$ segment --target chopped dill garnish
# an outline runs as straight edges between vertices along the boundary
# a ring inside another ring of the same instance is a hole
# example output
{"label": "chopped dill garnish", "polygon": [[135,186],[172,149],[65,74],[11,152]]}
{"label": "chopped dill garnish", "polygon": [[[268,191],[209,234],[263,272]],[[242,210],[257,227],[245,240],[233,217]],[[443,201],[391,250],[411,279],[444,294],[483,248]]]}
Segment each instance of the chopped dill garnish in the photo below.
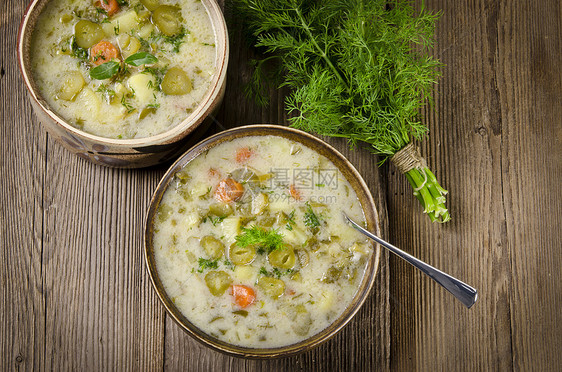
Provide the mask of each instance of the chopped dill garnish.
{"label": "chopped dill garnish", "polygon": [[107,102],[110,103],[113,99],[115,97],[116,93],[113,89],[109,89],[105,84],[100,84],[100,85],[96,91],[97,92],[102,94]]}
{"label": "chopped dill garnish", "polygon": [[153,84],[151,80],[149,88],[150,87],[157,91],[161,91],[161,85],[162,81],[167,69],[166,67],[159,68],[157,67],[146,67],[146,65],[141,73],[146,74],[151,74],[154,78],[155,80]]}
{"label": "chopped dill garnish", "polygon": [[243,233],[235,237],[237,245],[243,247],[253,246],[257,248],[258,253],[269,253],[275,250],[284,248],[285,244],[283,240],[283,235],[279,233],[276,229],[267,230],[264,228],[255,225],[249,228],[242,228]]}
{"label": "chopped dill garnish", "polygon": [[200,257],[198,260],[199,269],[197,271],[201,273],[206,269],[217,269],[218,267],[218,259],[213,260],[207,259]]}
{"label": "chopped dill garnish", "polygon": [[295,214],[295,210],[292,210],[290,214],[286,217],[287,219],[287,224],[286,222],[285,228],[290,231],[294,230],[293,229],[293,226],[296,224],[294,220]]}
{"label": "chopped dill garnish", "polygon": [[180,32],[174,36],[170,36],[162,35],[162,39],[166,42],[170,44],[172,47],[172,52],[177,53],[179,52],[179,49],[181,45],[185,42],[184,39],[188,32],[185,28],[185,27],[182,26]]}
{"label": "chopped dill garnish", "polygon": [[205,194],[199,196],[200,199],[203,200],[209,199],[212,189],[212,187],[208,187],[205,193]]}
{"label": "chopped dill garnish", "polygon": [[129,103],[128,98],[130,98],[134,97],[134,93],[127,93],[129,94],[124,94],[121,99],[121,105],[127,110],[127,114],[134,112],[136,109]]}
{"label": "chopped dill garnish", "polygon": [[201,221],[204,223],[208,221],[212,223],[213,226],[215,226],[223,221],[226,217],[227,216],[221,216],[215,217],[211,216],[207,216]]}
{"label": "chopped dill garnish", "polygon": [[83,48],[81,48],[77,45],[76,40],[74,36],[71,37],[70,44],[71,56],[72,56],[79,59],[83,61],[87,61],[88,59],[88,50]]}
{"label": "chopped dill garnish", "polygon": [[309,203],[310,202],[306,202],[306,208],[307,208],[304,215],[304,223],[307,227],[314,228],[318,227],[320,226],[320,222],[318,217],[313,210]]}
{"label": "chopped dill garnish", "polygon": [[180,32],[173,36],[169,36],[153,31],[148,38],[148,40],[140,40],[142,45],[146,47],[150,46],[150,43],[156,43],[160,40],[170,45],[171,49],[171,52],[178,53],[180,47],[185,41],[185,36],[189,33],[184,26],[182,26]]}
{"label": "chopped dill garnish", "polygon": [[225,266],[229,269],[234,271],[235,270],[235,266],[230,260],[226,259],[225,259],[223,263],[224,263]]}
{"label": "chopped dill garnish", "polygon": [[288,269],[283,271],[278,269],[279,268],[273,268],[273,270],[272,271],[268,271],[265,267],[262,266],[259,271],[259,274],[264,276],[271,277],[277,277],[279,280],[282,276],[291,274],[295,271],[292,269]]}

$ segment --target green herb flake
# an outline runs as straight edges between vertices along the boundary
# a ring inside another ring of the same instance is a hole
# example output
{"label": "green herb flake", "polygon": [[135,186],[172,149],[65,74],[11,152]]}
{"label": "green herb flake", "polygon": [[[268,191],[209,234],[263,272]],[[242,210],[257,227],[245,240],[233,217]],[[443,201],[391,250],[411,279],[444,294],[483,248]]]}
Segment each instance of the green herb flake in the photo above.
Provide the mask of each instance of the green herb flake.
{"label": "green herb flake", "polygon": [[284,271],[279,270],[278,268],[274,268],[273,271],[273,275],[277,277],[279,280],[282,276],[292,274],[293,272],[293,270],[292,269],[288,269]]}
{"label": "green herb flake", "polygon": [[158,109],[160,106],[160,104],[156,102],[154,103],[149,104],[146,106],[147,108]]}
{"label": "green herb flake", "polygon": [[267,230],[263,228],[255,225],[249,228],[242,228],[242,234],[235,236],[236,244],[242,247],[255,246],[257,249],[258,253],[269,253],[275,250],[284,248],[285,244],[283,240],[283,235],[275,229]]}
{"label": "green herb flake", "polygon": [[283,270],[285,271],[280,270],[277,268],[273,268],[273,270],[272,271],[268,271],[265,267],[262,266],[259,271],[259,274],[268,277],[277,277],[279,280],[282,276],[291,274],[295,271],[291,269]]}
{"label": "green herb flake", "polygon": [[229,269],[233,271],[235,270],[235,266],[232,262],[227,259],[225,259],[223,263],[224,263],[225,266]]}
{"label": "green herb flake", "polygon": [[102,94],[107,102],[110,103],[116,95],[116,92],[112,89],[108,88],[105,84],[100,84],[96,91],[97,92]]}
{"label": "green herb flake", "polygon": [[151,88],[152,88],[156,91],[160,91],[161,89],[161,84],[164,76],[167,70],[167,68],[163,67],[164,68],[148,67],[146,65],[141,73],[146,74],[151,74],[154,78],[154,83],[151,82]]}
{"label": "green herb flake", "polygon": [[304,223],[307,227],[314,228],[318,227],[320,226],[320,222],[318,217],[313,210],[309,203],[310,202],[306,202],[306,208],[307,208],[304,215]]}
{"label": "green herb flake", "polygon": [[293,226],[296,224],[294,220],[295,214],[295,210],[292,210],[290,214],[287,217],[287,222],[285,226],[286,229],[290,231],[294,230],[293,229]]}
{"label": "green herb flake", "polygon": [[248,315],[248,311],[244,310],[237,310],[232,312],[233,314],[238,315],[243,317],[247,317]]}
{"label": "green herb flake", "polygon": [[212,187],[208,187],[205,193],[206,194],[200,195],[199,199],[200,198],[201,200],[205,200],[209,199],[212,189]]}
{"label": "green herb flake", "polygon": [[77,45],[74,35],[70,40],[70,46],[71,56],[72,56],[81,60],[82,61],[87,61],[88,59],[88,50],[83,48],[81,48]]}
{"label": "green herb flake", "polygon": [[200,274],[201,273],[206,269],[218,269],[218,259],[213,260],[207,259],[200,257],[198,260],[199,269],[197,270]]}
{"label": "green herb flake", "polygon": [[173,36],[160,35],[165,42],[169,43],[172,47],[172,52],[177,53],[179,52],[179,49],[181,45],[185,42],[184,38],[189,32],[182,25],[182,27],[179,33]]}
{"label": "green herb flake", "polygon": [[211,216],[206,216],[208,217],[204,218],[203,222],[207,222],[207,221],[211,222],[213,226],[218,226],[216,225],[220,223],[227,217],[225,216],[219,216],[215,217]]}
{"label": "green herb flake", "polygon": [[[134,112],[136,109],[128,102],[127,98],[129,98],[128,95],[123,95],[121,99],[121,105],[126,109],[128,114]],[[131,95],[134,96],[134,95],[135,94]]]}

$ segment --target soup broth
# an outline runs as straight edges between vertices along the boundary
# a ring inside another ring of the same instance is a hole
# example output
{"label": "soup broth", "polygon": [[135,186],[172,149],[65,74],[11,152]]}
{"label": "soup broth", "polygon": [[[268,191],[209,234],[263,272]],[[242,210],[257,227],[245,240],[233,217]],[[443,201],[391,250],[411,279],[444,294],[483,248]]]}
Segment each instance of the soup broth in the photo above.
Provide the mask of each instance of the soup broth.
{"label": "soup broth", "polygon": [[215,37],[210,18],[203,3],[197,0],[101,0],[96,2],[89,0],[52,0],[45,6],[34,29],[32,44],[32,66],[34,79],[42,96],[53,110],[76,128],[101,137],[124,139],[149,137],[163,132],[180,123],[198,106],[208,89],[215,71]]}
{"label": "soup broth", "polygon": [[372,251],[372,245],[359,233],[343,222],[342,210],[358,221],[365,221],[362,208],[353,188],[330,160],[302,144],[278,136],[249,136],[222,143],[201,154],[176,173],[160,201],[154,221],[153,248],[158,275],[169,297],[180,312],[194,325],[209,335],[231,344],[252,348],[274,348],[297,343],[325,329],[341,315],[353,299],[361,282]]}

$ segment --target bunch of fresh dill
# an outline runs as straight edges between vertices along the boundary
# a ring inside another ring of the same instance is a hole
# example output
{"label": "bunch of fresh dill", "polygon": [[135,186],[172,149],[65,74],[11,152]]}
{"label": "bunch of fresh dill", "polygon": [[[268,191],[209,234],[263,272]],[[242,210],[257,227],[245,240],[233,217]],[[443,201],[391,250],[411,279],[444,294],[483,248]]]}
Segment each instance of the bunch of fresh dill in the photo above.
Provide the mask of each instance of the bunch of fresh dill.
{"label": "bunch of fresh dill", "polygon": [[251,91],[256,98],[262,97],[270,77],[264,71],[275,59],[281,73],[279,85],[290,87],[290,93],[286,99],[286,107],[291,115],[290,122],[293,127],[327,136],[347,138],[353,147],[359,142],[366,142],[373,153],[382,156],[381,163],[407,147],[408,153],[402,153],[399,167],[405,174],[431,220],[445,222],[451,218],[444,204],[446,191],[442,188],[415,148],[409,144],[415,139],[420,140],[429,129],[419,119],[419,111],[431,97],[433,86],[440,75],[440,63],[429,55],[433,42],[434,25],[439,15],[423,10],[416,12],[408,1],[376,0],[234,0],[235,15],[247,28],[253,36],[256,46],[269,55],[261,61],[257,61]]}

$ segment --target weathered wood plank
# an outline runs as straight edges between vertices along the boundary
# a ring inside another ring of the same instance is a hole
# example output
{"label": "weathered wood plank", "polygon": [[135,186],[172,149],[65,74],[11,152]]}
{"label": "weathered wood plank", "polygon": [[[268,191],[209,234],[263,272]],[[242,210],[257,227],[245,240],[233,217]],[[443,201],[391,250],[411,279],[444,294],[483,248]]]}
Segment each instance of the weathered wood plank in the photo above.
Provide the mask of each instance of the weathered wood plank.
{"label": "weathered wood plank", "polygon": [[[431,167],[450,192],[448,204],[454,220],[445,226],[433,225],[423,216],[406,180],[387,164],[379,172],[374,158],[364,151],[347,151],[344,141],[329,141],[348,156],[368,182],[380,208],[384,236],[397,245],[479,288],[481,298],[472,310],[466,310],[446,292],[397,258],[384,259],[372,294],[352,322],[332,340],[313,351],[292,358],[266,361],[250,361],[228,357],[202,346],[185,334],[166,316],[150,284],[142,255],[142,222],[149,199],[165,167],[134,171],[113,170],[94,166],[67,153],[47,136],[32,113],[17,66],[16,49],[17,30],[26,2],[9,0],[0,2],[0,166],[2,191],[0,198],[0,370],[230,370],[234,371],[299,370],[422,370],[557,370],[561,362],[562,318],[561,253],[562,200],[557,192],[562,174],[562,106],[559,99],[562,87],[559,65],[562,36],[562,6],[557,2],[425,1],[428,8],[444,10],[437,32],[436,53],[445,64],[443,81],[436,87],[436,108],[422,113],[432,132],[421,148]],[[243,97],[243,85],[250,77],[245,61],[253,56],[240,34],[231,29],[232,46],[227,95],[212,132],[248,123],[287,123],[283,105],[284,91],[271,90],[272,104],[261,109]]]}
{"label": "weathered wood plank", "polygon": [[43,270],[42,251],[43,216],[42,207],[44,172],[46,160],[46,137],[41,128],[35,124],[30,105],[21,80],[17,63],[16,44],[19,21],[25,5],[19,2],[7,3],[3,1],[0,5],[0,91],[2,99],[0,106],[0,169],[1,173],[0,214],[0,275],[1,279],[0,306],[0,370],[40,370],[44,363],[45,302],[42,275]]}
{"label": "weathered wood plank", "polygon": [[44,251],[44,277],[46,288],[46,365],[47,369],[88,370],[128,369],[133,370],[156,369],[161,367],[163,355],[164,313],[156,298],[145,269],[142,239],[144,215],[150,196],[163,170],[125,171],[96,166],[74,156],[57,144],[49,141],[44,203],[45,214]]}
{"label": "weathered wood plank", "polygon": [[[450,191],[449,205],[454,221],[444,226],[433,226],[417,214],[410,215],[411,208],[419,208],[414,201],[392,200],[393,193],[409,192],[405,182],[391,174],[389,211],[393,239],[421,258],[473,284],[480,292],[479,302],[468,312],[438,287],[417,273],[408,273],[404,265],[391,259],[391,298],[399,301],[392,309],[392,369],[494,370],[521,369],[555,370],[559,364],[560,316],[556,308],[560,303],[559,271],[552,269],[560,264],[559,244],[561,231],[552,227],[560,220],[560,198],[553,198],[551,192],[560,179],[561,165],[559,129],[560,105],[556,92],[560,91],[560,75],[555,73],[560,49],[560,6],[531,6],[527,3],[516,6],[511,2],[455,2],[428,2],[428,7],[445,11],[437,32],[437,53],[446,65],[443,79],[436,92],[436,109],[423,112],[431,130],[430,139],[422,147],[432,168]],[[554,225],[541,225],[545,218]],[[538,70],[539,79],[531,73]],[[399,318],[394,317],[396,307]]]}
{"label": "weathered wood plank", "polygon": [[562,6],[558,1],[551,4],[529,2],[516,4],[504,3],[500,10],[502,22],[498,22],[499,52],[498,64],[503,133],[502,152],[502,187],[507,227],[505,232],[512,258],[511,310],[513,365],[516,370],[558,370],[562,362],[562,312],[560,306],[562,302],[561,245],[562,199],[559,194],[560,182],[562,178],[562,105],[560,97],[562,90],[562,77],[560,73],[562,42]]}
{"label": "weathered wood plank", "polygon": [[419,213],[421,209],[413,199],[401,175],[395,174],[391,176],[389,195],[405,192],[410,201],[391,200],[388,214],[399,213],[392,221],[390,227],[395,241],[418,257],[468,282],[479,290],[479,301],[469,311],[436,284],[412,269],[399,264],[392,294],[399,298],[400,317],[412,317],[405,322],[399,318],[392,322],[393,345],[401,346],[403,336],[406,346],[399,350],[410,353],[410,360],[398,353],[393,369],[450,370],[475,370],[508,369],[512,367],[510,355],[511,342],[509,289],[511,284],[510,267],[510,255],[505,236],[505,215],[502,197],[502,165],[500,156],[502,141],[502,120],[499,110],[496,70],[498,16],[494,4],[477,1],[468,3],[457,3],[434,1],[427,4],[429,8],[442,9],[444,13],[438,27],[436,53],[446,65],[443,70],[444,76],[435,93],[436,101],[435,110],[426,109],[422,114],[430,128],[430,136],[421,147],[431,168],[449,191],[448,205],[453,220],[444,225],[433,224]]}

